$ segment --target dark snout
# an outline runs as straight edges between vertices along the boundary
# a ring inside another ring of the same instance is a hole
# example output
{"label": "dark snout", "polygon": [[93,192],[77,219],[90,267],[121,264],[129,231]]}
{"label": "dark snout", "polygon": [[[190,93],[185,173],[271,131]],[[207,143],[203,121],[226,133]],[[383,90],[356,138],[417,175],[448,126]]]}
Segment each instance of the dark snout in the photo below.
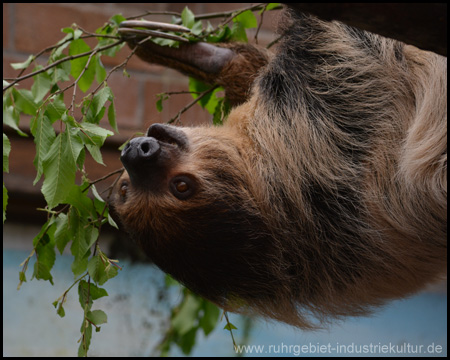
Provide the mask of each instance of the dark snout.
{"label": "dark snout", "polygon": [[136,185],[146,177],[154,166],[161,151],[161,147],[159,143],[155,138],[147,137],[139,137],[131,140],[122,151],[120,158],[130,177],[131,182]]}
{"label": "dark snout", "polygon": [[125,147],[122,151],[120,158],[130,177],[132,184],[136,186],[144,185],[151,185],[151,183],[161,179],[166,171],[177,158],[181,151],[187,150],[188,145],[188,141],[186,136],[183,131],[172,126],[159,124],[154,124],[148,129],[146,137],[140,137],[132,139]]}

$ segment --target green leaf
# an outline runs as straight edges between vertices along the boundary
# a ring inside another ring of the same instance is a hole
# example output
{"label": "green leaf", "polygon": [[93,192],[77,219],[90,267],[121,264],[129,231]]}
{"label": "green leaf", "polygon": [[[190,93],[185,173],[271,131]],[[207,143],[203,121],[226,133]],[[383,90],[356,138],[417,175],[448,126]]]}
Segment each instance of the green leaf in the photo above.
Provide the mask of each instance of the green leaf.
{"label": "green leaf", "polygon": [[28,135],[20,130],[18,126],[20,119],[20,114],[18,110],[13,106],[5,103],[9,102],[4,100],[3,113],[3,125],[7,125],[17,131],[17,133],[21,136],[27,137]]}
{"label": "green leaf", "polygon": [[52,276],[50,272],[50,270],[46,264],[39,261],[36,261],[34,265],[34,271],[33,275],[36,279],[41,280],[46,280],[50,281],[51,284],[54,285]]}
{"label": "green leaf", "polygon": [[89,257],[90,255],[90,247],[86,239],[90,238],[91,228],[88,224],[88,219],[79,216],[77,211],[72,211],[72,208],[69,214],[69,223],[68,229],[69,235],[72,240],[72,244],[70,248],[71,252],[74,257],[74,260],[71,267],[75,278],[81,275],[86,272]]}
{"label": "green leaf", "polygon": [[108,86],[104,86],[97,94],[95,94],[92,100],[92,103],[90,104],[89,111],[92,111],[92,116],[95,117],[99,114],[108,99],[113,96],[111,91],[109,87]]}
{"label": "green leaf", "polygon": [[65,315],[65,311],[62,305],[63,304],[60,304],[57,309],[57,313],[62,319]]}
{"label": "green leaf", "polygon": [[161,93],[156,95],[158,99],[156,103],[156,107],[158,112],[162,112],[163,108],[163,101],[165,101],[169,99],[169,96],[165,93]]}
{"label": "green leaf", "polygon": [[97,326],[101,324],[107,323],[107,315],[101,310],[92,310],[94,311],[89,311],[86,316],[89,320],[93,322]]}
{"label": "green leaf", "polygon": [[[71,63],[70,61],[66,61],[61,63],[55,67],[48,70],[48,73],[52,76],[52,80],[55,84],[59,82],[68,81],[69,81],[70,77],[71,67]],[[62,54],[57,57],[56,56],[54,60],[56,63],[56,61],[64,58],[68,56],[66,56]]]}
{"label": "green leaf", "polygon": [[232,41],[243,42],[247,43],[248,41],[244,26],[241,23],[237,22],[239,23],[234,23],[231,30],[231,35],[230,40]]}
{"label": "green leaf", "polygon": [[106,78],[106,74],[107,76],[106,70],[101,60],[101,56],[100,54],[96,54],[95,57],[95,70],[96,80],[98,84],[101,84]]}
{"label": "green leaf", "polygon": [[117,133],[119,132],[116,121],[116,113],[115,109],[114,100],[111,100],[110,106],[108,108],[108,120],[110,125]]}
{"label": "green leaf", "polygon": [[3,172],[9,172],[9,156],[11,148],[11,145],[9,140],[7,136],[3,133]]}
{"label": "green leaf", "polygon": [[64,213],[60,213],[56,219],[56,227],[55,236],[54,234],[56,246],[61,254],[61,256],[67,244],[71,239],[69,232],[69,225],[68,220],[69,220],[68,216]]}
{"label": "green leaf", "polygon": [[63,94],[61,94],[56,97],[54,97],[47,103],[44,114],[47,116],[52,124],[56,121],[61,119],[67,111],[65,106]]}
{"label": "green leaf", "polygon": [[190,29],[194,26],[195,20],[195,16],[191,10],[186,6],[182,12],[181,14],[182,24],[184,26]]}
{"label": "green leaf", "polygon": [[195,345],[195,341],[197,330],[197,328],[193,328],[177,340],[177,343],[180,347],[182,351],[185,355],[189,355],[192,350],[193,346]]}
{"label": "green leaf", "polygon": [[[67,33],[67,35],[56,44],[60,46],[53,49],[50,58],[49,62],[54,62],[61,56],[64,49],[70,45],[70,41],[65,41],[68,40],[73,39],[73,31],[71,28],[72,32],[71,33]],[[61,32],[65,32],[63,28]]]}
{"label": "green leaf", "polygon": [[204,333],[206,336],[213,331],[216,326],[220,316],[221,311],[217,306],[206,300],[204,300],[203,303],[202,307],[204,314],[199,323],[200,327],[203,329]]}
{"label": "green leaf", "polygon": [[89,136],[88,139],[85,137],[82,139],[87,141],[84,142],[94,144],[98,146],[102,146],[106,138],[113,135],[114,133],[95,124],[90,123],[86,122],[82,122],[84,123],[79,124],[80,128]]}
{"label": "green leaf", "polygon": [[16,90],[18,89],[12,89],[13,94],[15,102],[15,108],[19,111],[25,114],[35,116],[36,113],[40,105],[35,99],[31,91],[26,89]]}
{"label": "green leaf", "polygon": [[78,357],[87,357],[87,355],[92,337],[92,326],[83,316],[83,321],[81,330],[82,336],[78,350]]}
{"label": "green leaf", "polygon": [[[86,56],[72,60],[70,61],[71,67],[71,74],[76,80],[80,75],[84,71],[78,83],[79,88],[84,92],[88,90],[92,83],[94,79],[95,75],[95,61],[91,60],[88,67],[85,72],[84,70],[88,61],[89,57],[87,54]],[[69,49],[69,55],[77,55],[88,52],[92,49],[82,39],[78,39],[71,42]]]}
{"label": "green leaf", "polygon": [[100,255],[96,255],[91,258],[88,263],[88,270],[89,274],[94,282],[100,285],[104,284],[108,279],[107,274],[106,276],[105,269],[107,264],[103,262],[103,260]]}
{"label": "green leaf", "polygon": [[119,26],[121,22],[122,22],[126,20],[126,18],[120,14],[116,15],[115,14],[112,18],[111,16],[110,23],[111,21],[114,25]]}
{"label": "green leaf", "polygon": [[113,135],[113,132],[105,129],[97,125],[86,122],[84,122],[79,125],[83,130],[80,135],[81,138],[86,145],[86,147],[95,161],[100,164],[105,165],[103,162],[101,153],[100,148],[103,144],[106,138],[107,137]]}
{"label": "green leaf", "polygon": [[34,55],[29,55],[29,56],[26,61],[25,61],[21,63],[12,63],[10,64],[13,69],[17,70],[22,69],[26,69],[31,63],[35,59]]}
{"label": "green leaf", "polygon": [[[193,94],[191,94],[194,99],[195,99],[200,95],[196,93],[201,93],[211,88],[211,85],[206,84],[203,82],[194,78],[190,77],[189,78],[189,91]],[[209,101],[212,95],[212,92],[202,98],[198,103],[204,108]]]}
{"label": "green leaf", "polygon": [[82,190],[87,186],[80,186],[73,184],[71,188],[65,198],[63,203],[71,204],[75,210],[79,213],[80,217],[90,218],[96,218],[96,212],[92,201],[87,194],[88,192]]}
{"label": "green leaf", "polygon": [[50,76],[47,72],[44,72],[33,76],[34,82],[31,88],[32,93],[36,102],[38,103],[43,100],[45,96],[50,90],[52,88],[53,84],[52,78]]}
{"label": "green leaf", "polygon": [[226,26],[220,30],[219,33],[211,34],[207,37],[207,42],[214,43],[220,42],[224,42],[228,40],[231,36],[231,29],[227,26]]}
{"label": "green leaf", "polygon": [[233,22],[238,23],[240,23],[243,27],[244,28],[256,28],[257,26],[257,20],[255,16],[252,11],[248,10],[247,10],[238,15],[234,18],[233,17]]}
{"label": "green leaf", "polygon": [[224,330],[228,330],[229,331],[233,330],[237,330],[237,327],[235,326],[231,323],[227,323],[224,327]]}
{"label": "green leaf", "polygon": [[[54,248],[54,244],[51,244],[51,242],[46,243],[48,244],[43,245],[39,244],[36,249],[37,260],[35,264],[35,268],[34,277],[37,279],[49,280],[53,286],[53,280],[52,276],[50,272],[53,267],[56,257]],[[49,238],[49,234],[45,234],[43,238]]]}
{"label": "green leaf", "polygon": [[[282,4],[278,3],[269,3],[266,8],[266,11],[268,11],[280,6]],[[264,10],[263,9],[259,11],[261,12],[260,13]]]}
{"label": "green leaf", "polygon": [[54,140],[48,152],[43,160],[43,170],[45,179],[41,190],[45,198],[50,209],[61,203],[74,183],[76,170],[76,161],[83,147],[83,145],[79,137],[74,134],[66,127],[66,131],[58,135]]}
{"label": "green leaf", "polygon": [[105,296],[109,296],[105,289],[98,287],[94,284],[88,282],[84,280],[79,281],[78,289],[79,301],[82,308],[87,307],[88,311],[91,308],[93,301]]}
{"label": "green leaf", "polygon": [[198,298],[194,297],[192,294],[188,294],[185,298],[183,303],[182,303],[178,313],[174,317],[172,320],[172,327],[179,333],[177,334],[183,335],[196,326],[197,315],[201,307],[201,304]]}
{"label": "green leaf", "polygon": [[33,184],[34,186],[38,182],[41,177],[43,170],[43,161],[48,153],[56,137],[56,135],[51,123],[48,117],[39,113],[33,120],[31,124],[31,132],[34,137],[34,141],[36,145],[36,155],[34,159],[33,163],[37,171]]}

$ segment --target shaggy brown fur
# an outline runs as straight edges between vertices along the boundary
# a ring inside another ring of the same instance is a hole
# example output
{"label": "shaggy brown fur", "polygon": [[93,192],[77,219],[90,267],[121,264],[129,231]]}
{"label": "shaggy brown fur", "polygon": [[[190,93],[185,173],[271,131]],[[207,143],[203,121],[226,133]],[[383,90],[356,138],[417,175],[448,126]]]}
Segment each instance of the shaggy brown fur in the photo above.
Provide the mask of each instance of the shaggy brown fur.
{"label": "shaggy brown fur", "polygon": [[324,22],[312,17],[288,14],[284,20],[283,40],[276,55],[255,81],[250,99],[232,111],[224,127],[177,128],[161,125],[150,126],[147,137],[133,139],[121,155],[128,173],[120,179],[114,204],[123,224],[155,263],[194,291],[228,310],[259,314],[301,327],[312,327],[334,317],[364,314],[389,300],[411,294],[437,278],[445,271],[447,259],[447,178],[446,174],[447,160],[447,58],[336,23]]}

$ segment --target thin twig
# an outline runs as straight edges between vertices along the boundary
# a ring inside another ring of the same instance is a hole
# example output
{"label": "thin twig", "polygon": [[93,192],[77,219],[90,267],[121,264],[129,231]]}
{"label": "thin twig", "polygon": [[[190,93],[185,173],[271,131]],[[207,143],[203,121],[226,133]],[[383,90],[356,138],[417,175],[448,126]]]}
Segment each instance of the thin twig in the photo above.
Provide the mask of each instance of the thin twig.
{"label": "thin twig", "polygon": [[90,55],[93,51],[100,52],[121,44],[125,40],[121,39],[116,42],[112,43],[113,44],[106,45],[97,49],[91,50],[87,52],[76,55],[72,55],[59,60],[41,69],[18,78],[8,78],[4,80],[15,80],[3,88],[3,92],[9,88],[19,82],[41,73],[45,72],[50,69],[64,62],[72,60]]}
{"label": "thin twig", "polygon": [[177,115],[170,119],[167,123],[170,124],[174,122],[175,120],[179,119],[181,115],[202,99],[204,97],[219,87],[219,85],[214,85],[209,89],[203,92],[195,99],[178,112]]}

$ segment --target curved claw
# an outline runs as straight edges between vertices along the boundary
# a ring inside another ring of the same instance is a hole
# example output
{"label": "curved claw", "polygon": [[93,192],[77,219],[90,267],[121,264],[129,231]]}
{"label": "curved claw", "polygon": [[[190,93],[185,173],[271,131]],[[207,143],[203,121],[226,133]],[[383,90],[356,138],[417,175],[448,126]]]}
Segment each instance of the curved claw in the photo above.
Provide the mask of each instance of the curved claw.
{"label": "curved claw", "polygon": [[183,26],[172,24],[158,22],[143,20],[128,20],[123,22],[118,26],[123,27],[129,27],[127,28],[139,27],[148,29],[153,30],[158,30],[178,32],[188,32],[192,31],[188,28]]}
{"label": "curved claw", "polygon": [[143,37],[150,36],[169,39],[184,42],[189,42],[189,40],[180,36],[176,35],[153,30],[145,30],[126,28],[119,28],[118,32],[123,35],[133,34],[134,35],[138,35]]}

